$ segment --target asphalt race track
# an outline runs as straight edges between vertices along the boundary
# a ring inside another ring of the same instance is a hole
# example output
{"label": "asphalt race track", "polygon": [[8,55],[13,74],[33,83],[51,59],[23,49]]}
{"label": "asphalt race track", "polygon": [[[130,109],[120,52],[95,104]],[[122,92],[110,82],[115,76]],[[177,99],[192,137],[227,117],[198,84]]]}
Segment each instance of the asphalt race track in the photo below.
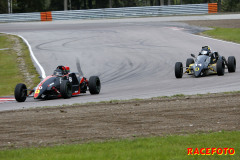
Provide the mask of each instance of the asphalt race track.
{"label": "asphalt race track", "polygon": [[[202,46],[207,45],[211,46],[212,50],[217,51],[222,55],[226,57],[231,56],[235,56],[238,62],[240,59],[240,45],[195,35],[193,34],[207,29],[188,25],[183,23],[170,21],[194,19],[224,19],[224,15],[220,16],[193,16],[146,18],[110,20],[60,21],[53,22],[5,23],[0,24],[0,32],[6,32],[20,35],[27,39],[32,47],[34,54],[44,69],[47,75],[52,74],[54,69],[59,65],[66,65],[70,66],[72,72],[77,71],[76,60],[79,59],[84,76],[88,78],[92,75],[98,75],[102,83],[102,89],[100,95],[91,96],[89,93],[69,99],[58,99],[45,101],[29,99],[24,103],[10,102],[0,104],[0,111],[6,110],[27,108],[43,106],[54,106],[58,105],[122,99],[146,98],[179,94],[195,94],[210,93],[240,90],[240,66],[238,65],[235,73],[229,73],[225,70],[225,76],[211,76],[200,78],[195,78],[186,75],[181,79],[176,79],[174,73],[174,68],[175,62],[180,61],[185,65],[186,59],[189,58],[191,53],[197,54],[200,50]],[[232,16],[225,16],[225,18],[231,18],[240,19],[240,14]]]}

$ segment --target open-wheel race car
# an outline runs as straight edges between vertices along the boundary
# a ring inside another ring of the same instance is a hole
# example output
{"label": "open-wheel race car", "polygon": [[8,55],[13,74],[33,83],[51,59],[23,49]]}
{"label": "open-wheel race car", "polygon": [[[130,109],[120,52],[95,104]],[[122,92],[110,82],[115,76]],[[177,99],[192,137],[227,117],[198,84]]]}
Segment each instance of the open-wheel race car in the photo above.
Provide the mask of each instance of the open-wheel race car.
{"label": "open-wheel race car", "polygon": [[53,75],[48,76],[41,81],[34,89],[27,89],[26,85],[21,83],[17,84],[15,88],[15,92],[14,93],[16,101],[20,102],[24,102],[29,95],[33,95],[34,99],[46,99],[62,97],[63,98],[69,98],[76,95],[80,95],[81,93],[85,93],[89,90],[90,94],[99,94],[101,89],[101,84],[100,80],[98,76],[91,76],[88,81],[87,78],[83,77],[78,73],[73,72],[72,74],[68,66],[58,66],[54,71]]}
{"label": "open-wheel race car", "polygon": [[[220,56],[218,52],[211,52],[210,47],[206,46],[204,46],[201,51],[197,57],[193,54],[191,54],[192,58],[188,58],[186,62],[186,67],[183,67],[183,66],[182,62],[176,62],[175,65],[175,77],[178,78],[182,78],[183,74],[184,73],[189,75],[193,75],[196,77],[202,77],[207,75],[216,74],[220,76],[224,75],[226,67],[228,70],[228,72],[235,72],[236,68],[236,60],[234,56],[229,56],[227,61],[226,58],[224,56]],[[183,68],[186,68],[186,71],[184,72],[183,73]],[[194,58],[195,58],[195,60],[193,59]]]}

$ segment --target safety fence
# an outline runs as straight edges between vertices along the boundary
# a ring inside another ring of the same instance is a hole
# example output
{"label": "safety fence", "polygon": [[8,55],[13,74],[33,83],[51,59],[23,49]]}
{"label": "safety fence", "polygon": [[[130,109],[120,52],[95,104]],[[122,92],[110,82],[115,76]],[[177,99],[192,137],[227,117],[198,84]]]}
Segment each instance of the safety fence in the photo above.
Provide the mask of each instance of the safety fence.
{"label": "safety fence", "polygon": [[59,20],[82,19],[93,19],[110,18],[114,18],[137,17],[149,17],[154,16],[177,15],[186,15],[201,14],[216,13],[218,12],[217,7],[217,3],[210,3],[208,4],[194,4],[180,5],[158,6],[135,7],[115,8],[96,9],[82,10],[59,11],[46,12],[36,13],[27,13],[5,14],[0,14],[0,22],[13,22],[34,21],[46,21]]}
{"label": "safety fence", "polygon": [[42,20],[40,18],[40,14],[39,12],[37,13],[22,13],[6,14],[0,14],[0,22],[14,22],[29,21],[38,21]]}

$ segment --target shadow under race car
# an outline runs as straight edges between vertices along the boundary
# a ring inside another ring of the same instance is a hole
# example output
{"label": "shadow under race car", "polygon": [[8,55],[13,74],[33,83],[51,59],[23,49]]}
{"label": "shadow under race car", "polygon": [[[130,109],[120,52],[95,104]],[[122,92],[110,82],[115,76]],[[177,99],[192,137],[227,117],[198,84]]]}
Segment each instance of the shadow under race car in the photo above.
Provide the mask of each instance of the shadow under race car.
{"label": "shadow under race car", "polygon": [[[202,77],[207,75],[216,74],[220,76],[224,75],[225,71],[225,66],[228,70],[228,72],[235,72],[236,68],[236,60],[234,56],[229,56],[227,61],[224,56],[221,56],[217,53],[219,52],[211,52],[209,47],[208,46],[204,46],[198,56],[197,58],[194,54],[190,54],[193,58],[188,58],[186,62],[186,70],[184,73],[189,75],[193,75],[196,77]],[[175,67],[175,77],[178,78],[182,78],[183,74],[183,67],[184,69],[182,62],[176,62]],[[193,57],[194,58],[196,59],[194,61]]]}
{"label": "shadow under race car", "polygon": [[17,84],[15,88],[15,93],[14,91],[16,101],[20,102],[24,102],[29,95],[33,95],[34,99],[46,99],[62,97],[63,98],[69,98],[72,96],[78,95],[82,93],[86,93],[87,89],[92,94],[100,94],[101,84],[100,80],[98,76],[91,76],[88,81],[85,77],[81,77],[79,73],[70,73],[69,67],[65,66],[58,66],[56,70],[55,69],[53,75],[49,76],[44,79],[33,89],[27,89],[26,85],[21,83]]}

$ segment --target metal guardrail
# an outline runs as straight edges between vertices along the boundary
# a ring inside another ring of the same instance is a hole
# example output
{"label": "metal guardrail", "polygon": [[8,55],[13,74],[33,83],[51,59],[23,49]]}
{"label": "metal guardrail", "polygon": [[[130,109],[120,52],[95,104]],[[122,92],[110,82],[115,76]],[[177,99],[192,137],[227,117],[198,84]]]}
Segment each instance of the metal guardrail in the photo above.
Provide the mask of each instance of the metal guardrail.
{"label": "metal guardrail", "polygon": [[[158,6],[135,7],[115,8],[98,9],[82,10],[60,11],[47,12],[35,13],[30,13],[8,14],[0,14],[0,22],[12,22],[33,21],[47,21],[58,20],[81,19],[90,19],[113,18],[137,17],[163,16],[168,15],[184,15],[201,14],[205,14],[210,13],[209,10],[209,4],[189,4],[185,5],[180,5]],[[212,8],[213,4],[212,6],[211,4],[211,10]]]}
{"label": "metal guardrail", "polygon": [[7,14],[0,14],[0,22],[20,22],[35,21],[41,21],[40,13],[38,12],[34,13],[23,13]]}
{"label": "metal guardrail", "polygon": [[169,15],[173,15],[194,14],[207,14],[208,12],[208,4],[190,4],[188,5],[181,5],[161,6],[137,7],[116,8],[98,9],[84,10],[64,11],[53,11],[52,14],[52,19],[55,20],[59,20],[78,19],[89,19],[110,18],[115,18],[134,17],[155,16]]}

